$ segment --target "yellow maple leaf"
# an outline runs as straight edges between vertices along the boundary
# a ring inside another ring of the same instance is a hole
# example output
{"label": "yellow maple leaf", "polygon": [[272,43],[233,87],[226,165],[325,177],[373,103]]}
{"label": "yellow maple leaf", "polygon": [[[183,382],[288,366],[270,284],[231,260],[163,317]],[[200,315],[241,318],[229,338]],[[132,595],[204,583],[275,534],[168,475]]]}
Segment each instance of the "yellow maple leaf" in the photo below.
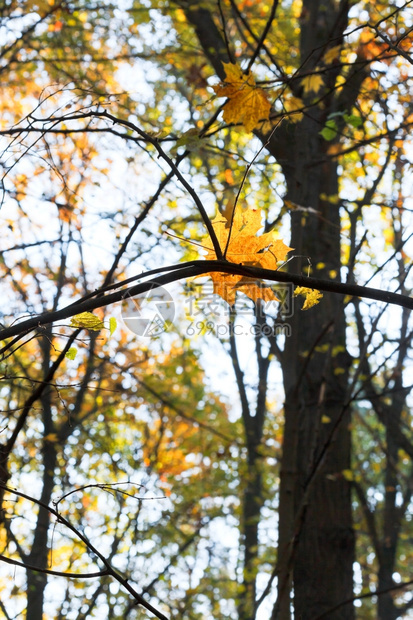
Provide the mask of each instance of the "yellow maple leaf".
{"label": "yellow maple leaf", "polygon": [[302,78],[301,83],[306,94],[313,91],[315,95],[320,91],[324,84],[322,75],[317,74],[312,74]]}
{"label": "yellow maple leaf", "polygon": [[[220,247],[224,252],[230,232],[230,239],[226,255],[226,259],[231,262],[248,266],[254,266],[273,270],[277,270],[278,262],[285,259],[286,255],[291,249],[282,240],[276,239],[276,233],[272,231],[259,236],[255,235],[262,227],[262,214],[260,210],[246,209],[248,210],[237,209],[234,215],[232,226],[230,229],[230,220],[220,214],[212,222]],[[271,288],[260,283],[252,278],[217,272],[208,273],[214,283],[214,293],[218,294],[231,305],[235,304],[236,292],[241,291],[255,301],[260,298],[265,301],[278,300]],[[210,240],[204,246],[207,250],[206,260],[216,260],[216,255]]]}
{"label": "yellow maple leaf", "polygon": [[303,295],[305,297],[305,301],[302,310],[306,310],[310,308],[319,303],[320,300],[324,295],[318,290],[305,287],[297,287],[294,292],[295,296],[299,295]]}
{"label": "yellow maple leaf", "polygon": [[105,327],[103,322],[96,316],[92,313],[88,312],[83,312],[71,318],[70,326],[76,328],[83,328],[91,330],[98,331]]}
{"label": "yellow maple leaf", "polygon": [[337,45],[329,49],[325,54],[323,59],[326,65],[330,64],[334,61],[339,59],[341,51],[341,45]]}
{"label": "yellow maple leaf", "polygon": [[291,95],[289,95],[284,98],[283,102],[285,110],[289,115],[289,121],[294,123],[301,121],[303,117],[303,113],[301,110],[305,109],[305,105],[303,101],[299,98],[295,97]]}
{"label": "yellow maple leaf", "polygon": [[254,78],[251,74],[245,75],[239,66],[231,63],[223,63],[226,77],[225,82],[221,83],[214,87],[214,91],[218,97],[227,97],[228,99],[224,107],[223,116],[225,122],[229,123],[242,124],[246,131],[250,132],[259,125],[261,121],[268,120],[271,107],[271,105],[264,90],[256,85]]}

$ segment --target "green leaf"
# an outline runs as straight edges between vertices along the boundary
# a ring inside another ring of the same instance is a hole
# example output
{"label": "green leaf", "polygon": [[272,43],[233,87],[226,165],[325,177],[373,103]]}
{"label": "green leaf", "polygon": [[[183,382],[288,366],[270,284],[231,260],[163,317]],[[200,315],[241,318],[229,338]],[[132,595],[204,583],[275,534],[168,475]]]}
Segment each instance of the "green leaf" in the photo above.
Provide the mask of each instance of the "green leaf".
{"label": "green leaf", "polygon": [[74,360],[77,354],[77,350],[75,347],[71,347],[67,352],[65,356],[67,358],[71,360]]}
{"label": "green leaf", "polygon": [[355,128],[357,128],[361,126],[363,121],[364,120],[360,117],[361,116],[344,114],[344,120],[349,124]]}
{"label": "green leaf", "polygon": [[199,150],[202,144],[198,129],[192,128],[185,132],[180,136],[176,142],[175,146],[171,150],[171,154],[175,154],[180,146],[185,147],[185,149],[191,152],[195,152]]}
{"label": "green leaf", "polygon": [[336,124],[335,120],[331,119],[326,122],[326,123],[325,127],[319,132],[322,137],[327,141],[331,141],[332,140],[336,137],[338,130],[337,124]]}

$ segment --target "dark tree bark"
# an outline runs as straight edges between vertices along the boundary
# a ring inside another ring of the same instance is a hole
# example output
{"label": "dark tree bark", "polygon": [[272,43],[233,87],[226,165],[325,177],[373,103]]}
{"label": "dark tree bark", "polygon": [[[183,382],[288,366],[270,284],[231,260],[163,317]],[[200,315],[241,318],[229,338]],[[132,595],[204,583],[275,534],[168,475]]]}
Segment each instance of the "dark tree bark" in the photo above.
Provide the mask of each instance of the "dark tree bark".
{"label": "dark tree bark", "polygon": [[[280,498],[280,618],[289,618],[289,600],[287,584],[293,575],[295,612],[298,618],[311,618],[350,597],[352,593],[352,569],[354,558],[354,540],[352,528],[350,486],[342,474],[343,470],[350,469],[350,451],[349,412],[346,407],[349,359],[345,350],[345,321],[343,300],[335,296],[326,296],[314,312],[301,312],[297,306],[291,321],[293,337],[287,339],[282,363],[285,389],[285,423]],[[306,119],[297,127],[296,174],[290,183],[288,196],[296,204],[311,207],[319,212],[320,216],[309,213],[304,222],[302,213],[292,213],[291,245],[298,254],[310,257],[313,262],[324,263],[317,274],[324,276],[334,271],[340,277],[340,225],[338,207],[319,197],[337,195],[336,163],[327,161],[317,166],[313,165],[314,159],[325,159],[317,119]],[[308,496],[305,496],[310,479],[322,451],[336,424],[337,429]],[[353,618],[353,609],[349,606],[333,614],[332,618]],[[303,517],[295,523],[303,501],[307,504]],[[296,550],[290,544],[294,536],[299,537]],[[305,274],[308,265],[304,262],[301,268]],[[293,563],[287,559],[295,552]]]}
{"label": "dark tree bark", "polygon": [[[285,393],[285,422],[280,492],[279,519],[278,601],[273,611],[273,618],[290,619],[290,592],[293,587],[295,616],[303,620],[312,618],[351,597],[353,589],[354,535],[352,527],[351,487],[342,472],[350,469],[351,439],[349,427],[350,415],[347,405],[348,372],[351,361],[345,347],[345,319],[343,299],[330,294],[313,312],[302,312],[297,308],[291,322],[292,336],[287,339],[282,359]],[[333,67],[323,75],[324,91],[322,105],[314,104],[314,93],[300,92],[300,80],[296,79],[291,86],[308,107],[302,120],[294,125],[284,120],[267,146],[282,168],[286,180],[288,200],[300,208],[291,213],[291,244],[296,255],[308,257],[316,267],[311,274],[340,281],[340,223],[337,161],[327,153],[332,143],[324,140],[319,133],[332,112],[351,110],[366,74],[363,65],[355,65],[354,71],[349,72],[346,85],[338,95],[333,89],[339,69]],[[347,23],[349,5],[347,1],[328,0],[322,3],[318,0],[305,0],[302,8],[300,37],[301,75],[307,75],[322,65],[322,56],[329,48],[339,44]],[[222,78],[221,61],[229,62],[221,34],[213,20],[191,2],[181,4],[194,28],[203,49],[217,73]],[[331,620],[351,620],[355,617],[352,605],[346,605],[331,614]],[[289,263],[291,271],[308,275],[309,260],[297,258]],[[321,466],[316,465],[322,456]]]}
{"label": "dark tree bark", "polygon": [[[42,483],[42,490],[40,500],[44,505],[50,505],[54,484],[54,478],[57,459],[56,447],[55,443],[48,440],[47,436],[56,431],[52,416],[52,397],[51,392],[53,388],[46,384],[39,399],[42,412],[42,420],[44,431],[44,438],[41,453],[43,470]],[[44,569],[48,568],[48,559],[49,551],[48,538],[50,523],[50,516],[48,511],[39,506],[39,508],[33,542],[30,553],[27,558],[28,564]],[[44,593],[47,583],[47,573],[27,570],[27,618],[43,618]],[[51,329],[47,333],[48,338],[44,338],[41,343],[43,357],[42,362],[44,376],[46,376],[51,364]]]}
{"label": "dark tree bark", "polygon": [[[266,402],[270,357],[262,354],[260,338],[258,334],[255,339],[258,364],[258,386],[257,401],[253,412],[247,398],[244,376],[239,364],[237,352],[235,334],[231,332],[230,342],[232,362],[240,396],[247,454],[246,471],[244,477],[244,486],[242,499],[241,526],[242,531],[243,559],[243,588],[238,603],[238,616],[242,620],[256,617],[257,607],[256,603],[257,597],[256,581],[257,577],[257,565],[256,561],[259,541],[259,526],[261,509],[263,505],[262,457],[260,451],[263,435],[263,431],[266,413]],[[257,314],[257,324],[262,319]]]}
{"label": "dark tree bark", "polygon": [[[54,389],[46,382],[42,386],[42,391],[39,399],[42,411],[43,433],[44,438],[41,454],[43,472],[42,479],[42,489],[40,500],[44,505],[51,505],[53,492],[55,484],[55,475],[60,447],[79,425],[80,420],[79,415],[82,409],[87,390],[93,371],[97,369],[94,354],[97,335],[93,333],[90,340],[90,349],[84,378],[76,396],[74,407],[66,423],[58,425],[54,422],[52,412]],[[39,569],[48,569],[50,548],[49,539],[49,532],[51,524],[49,511],[39,507],[33,542],[30,552],[25,559],[28,565],[39,567]],[[27,569],[27,618],[43,618],[44,593],[48,580],[48,574]],[[51,329],[47,332],[48,338],[42,339],[42,364],[45,378],[50,374],[49,368],[54,367],[51,361],[52,347],[52,333]],[[58,441],[49,440],[54,434]],[[58,359],[62,358],[61,354]]]}
{"label": "dark tree bark", "polygon": [[[292,321],[292,338],[287,338],[282,362],[285,392],[285,422],[280,497],[279,580],[279,599],[272,618],[290,619],[290,588],[293,587],[295,616],[303,620],[312,618],[353,596],[354,537],[352,526],[351,489],[342,472],[350,468],[351,438],[349,429],[350,413],[347,407],[347,388],[350,360],[345,348],[345,318],[343,300],[335,296],[326,296],[315,312],[301,312],[297,306]],[[340,101],[329,95],[322,106],[312,106],[299,124],[284,127],[284,134],[290,133],[290,148],[284,151],[281,162],[287,183],[287,198],[295,204],[311,210],[291,212],[291,244],[296,254],[309,258],[315,267],[317,276],[340,280],[340,216],[339,212],[337,163],[327,152],[328,145],[319,134],[329,114],[336,111]],[[307,73],[320,62],[317,50],[326,49],[330,42],[341,35],[346,23],[347,3],[326,2],[321,5],[317,0],[305,0],[301,20],[301,60]],[[354,618],[353,606],[347,605],[328,616],[333,620]],[[345,95],[349,101],[356,96],[362,74],[349,82]],[[308,273],[308,260],[299,258],[290,262],[292,272]],[[280,153],[281,147],[274,136],[273,150]],[[311,97],[303,93],[304,102],[311,105]],[[327,449],[317,470],[317,466],[327,444]],[[327,81],[335,78],[327,75]]]}

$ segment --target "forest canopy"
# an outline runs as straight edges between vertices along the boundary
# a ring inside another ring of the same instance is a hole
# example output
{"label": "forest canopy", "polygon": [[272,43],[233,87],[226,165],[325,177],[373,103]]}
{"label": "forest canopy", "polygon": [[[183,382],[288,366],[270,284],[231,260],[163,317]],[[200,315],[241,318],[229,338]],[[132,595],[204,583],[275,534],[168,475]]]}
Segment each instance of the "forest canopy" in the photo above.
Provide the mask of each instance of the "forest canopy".
{"label": "forest canopy", "polygon": [[7,620],[165,619],[204,620],[390,620],[413,617],[413,534],[412,301],[413,2],[330,0],[129,0],[119,3],[78,0],[3,0],[0,7],[0,192],[0,348],[0,615]]}

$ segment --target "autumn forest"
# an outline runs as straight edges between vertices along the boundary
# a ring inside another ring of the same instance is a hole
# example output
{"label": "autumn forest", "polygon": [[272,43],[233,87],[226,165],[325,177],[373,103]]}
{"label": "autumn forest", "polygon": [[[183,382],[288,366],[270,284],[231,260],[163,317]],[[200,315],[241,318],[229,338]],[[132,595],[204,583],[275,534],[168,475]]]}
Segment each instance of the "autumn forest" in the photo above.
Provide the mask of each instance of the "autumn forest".
{"label": "autumn forest", "polygon": [[120,0],[0,0],[0,619],[9,620],[393,620],[413,617],[413,319],[413,0]]}

